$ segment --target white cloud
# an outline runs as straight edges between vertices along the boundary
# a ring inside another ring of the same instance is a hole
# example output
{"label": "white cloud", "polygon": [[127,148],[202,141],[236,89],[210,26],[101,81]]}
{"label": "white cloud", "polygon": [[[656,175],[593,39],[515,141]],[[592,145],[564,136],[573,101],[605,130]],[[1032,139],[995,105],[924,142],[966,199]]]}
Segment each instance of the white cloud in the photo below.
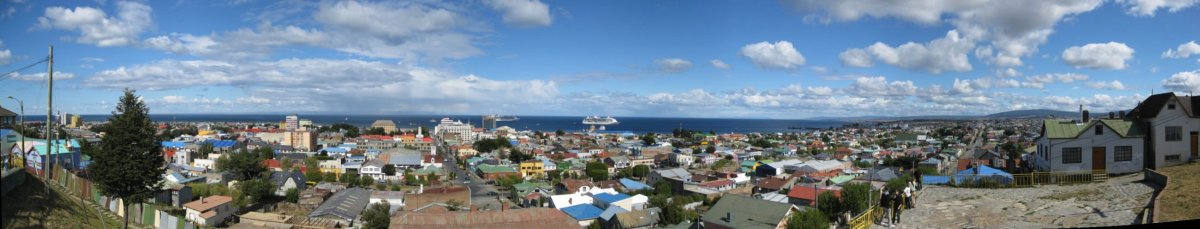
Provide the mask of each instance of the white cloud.
{"label": "white cloud", "polygon": [[676,58],[667,58],[663,59],[659,59],[655,60],[655,64],[659,66],[659,70],[666,73],[679,73],[684,72],[690,70],[693,66],[691,62],[682,59]]}
{"label": "white cloud", "polygon": [[912,81],[895,81],[887,82],[885,77],[880,76],[878,77],[858,77],[850,87],[845,89],[845,92],[855,95],[867,97],[882,96],[910,96],[915,94],[917,90]]}
{"label": "white cloud", "polygon": [[47,7],[43,16],[38,18],[37,27],[50,29],[77,30],[81,33],[75,40],[80,43],[91,44],[103,47],[130,45],[136,43],[140,34],[152,27],[151,7],[142,3],[136,2],[122,1],[117,3],[117,12],[115,17],[109,17],[103,10],[89,7],[78,7],[71,9],[60,7]]}
{"label": "white cloud", "polygon": [[425,57],[436,59],[449,58],[458,59],[482,54],[481,50],[473,44],[474,37],[469,33],[484,30],[481,24],[465,16],[456,7],[441,5],[430,5],[415,3],[386,2],[382,3],[363,3],[352,1],[342,1],[330,4],[322,4],[314,15],[314,19],[323,25],[331,35],[329,42],[321,45],[344,52],[371,57],[414,59]]}
{"label": "white cloud", "polygon": [[507,24],[516,27],[528,27],[547,26],[552,23],[552,18],[549,12],[548,6],[544,3],[538,0],[488,0],[487,3],[495,10],[503,12],[503,21]]}
{"label": "white cloud", "polygon": [[973,42],[988,42],[979,48],[989,50],[975,53],[991,65],[1002,67],[1019,66],[1023,64],[1020,58],[1032,55],[1054,30],[1054,26],[1065,18],[1094,10],[1104,2],[1100,0],[1058,1],[1030,0],[925,0],[903,1],[848,0],[834,1],[809,0],[787,0],[794,9],[809,15],[805,19],[819,19],[824,22],[836,21],[854,21],[864,17],[883,18],[892,17],[925,25],[934,25],[945,21],[953,24],[964,39]]}
{"label": "white cloud", "polygon": [[[14,74],[11,79],[21,80],[26,81],[45,81],[48,75],[44,72],[39,73],[24,74],[16,73],[9,73]],[[72,73],[63,72],[55,71],[54,74],[54,80],[56,81],[63,80],[67,80],[74,79],[75,75]]]}
{"label": "white cloud", "polygon": [[1200,92],[1200,70],[1196,70],[1192,71],[1188,71],[1175,73],[1167,79],[1163,79],[1163,87],[1171,91],[1186,92],[1190,93],[1195,92]]}
{"label": "white cloud", "polygon": [[851,48],[839,54],[839,58],[843,66],[860,67],[871,67],[873,64],[871,57],[865,50],[856,48]]}
{"label": "white cloud", "polygon": [[1117,90],[1126,90],[1125,86],[1119,80],[1114,80],[1110,82],[1098,81],[1088,82],[1087,85],[1090,88],[1096,89]]}
{"label": "white cloud", "polygon": [[1198,44],[1194,41],[1189,41],[1188,43],[1180,44],[1176,49],[1172,50],[1168,50],[1162,53],[1162,58],[1173,58],[1178,59],[1183,58],[1187,58],[1193,55],[1200,55],[1200,44]]}
{"label": "white cloud", "polygon": [[749,44],[743,47],[741,51],[741,55],[747,57],[754,63],[761,68],[768,69],[788,70],[793,69],[798,66],[804,65],[806,61],[802,54],[797,51],[793,46],[791,42],[785,41],[778,41],[774,43],[764,42]]}
{"label": "white cloud", "polygon": [[1133,58],[1134,50],[1123,43],[1112,42],[1106,43],[1094,43],[1081,46],[1075,46],[1065,49],[1062,54],[1062,58],[1064,62],[1077,68],[1106,69],[1125,69],[1127,61]]}
{"label": "white cloud", "polygon": [[[472,75],[463,75],[399,64],[357,60],[305,59],[284,59],[275,61],[254,61],[232,62],[209,60],[184,61],[166,60],[101,71],[86,80],[85,86],[106,89],[132,88],[142,90],[162,90],[224,86],[241,88],[247,95],[266,100],[285,109],[299,109],[286,104],[305,104],[304,108],[352,113],[403,112],[434,112],[443,113],[474,112],[491,113],[507,104],[513,106],[505,112],[515,112],[520,107],[551,100],[559,94],[556,82],[539,80],[519,81],[494,80]],[[262,109],[254,106],[246,109]]]}
{"label": "white cloud", "polygon": [[0,66],[9,64],[12,56],[11,55],[11,51],[7,49],[2,49],[4,50],[0,50]]}
{"label": "white cloud", "polygon": [[[879,41],[865,49],[870,53],[874,58],[884,63],[908,69],[922,69],[937,74],[947,71],[953,71],[958,72],[969,71],[973,68],[967,58],[967,54],[975,47],[974,42],[964,39],[955,29],[947,32],[945,38],[940,38],[924,44],[919,44],[911,42],[903,44],[897,47],[892,47]],[[842,54],[861,55],[858,49],[852,49]],[[844,65],[847,58],[842,58]]]}
{"label": "white cloud", "polygon": [[1197,4],[1200,0],[1118,0],[1124,5],[1128,6],[1127,13],[1131,15],[1142,16],[1154,16],[1156,12],[1159,8],[1166,8],[1169,12],[1174,13],[1185,8],[1187,8]]}
{"label": "white cloud", "polygon": [[717,59],[712,59],[714,60],[710,60],[710,64],[714,67],[720,69],[729,69],[731,66],[728,64],[722,61]]}

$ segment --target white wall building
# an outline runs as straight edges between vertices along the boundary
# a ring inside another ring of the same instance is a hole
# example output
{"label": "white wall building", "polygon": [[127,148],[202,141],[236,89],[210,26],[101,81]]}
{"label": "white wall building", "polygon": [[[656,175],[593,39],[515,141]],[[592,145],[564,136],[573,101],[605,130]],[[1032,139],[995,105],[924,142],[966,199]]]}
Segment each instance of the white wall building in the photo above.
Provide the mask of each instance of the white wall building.
{"label": "white wall building", "polygon": [[1144,134],[1140,132],[1141,126],[1136,122],[1119,119],[1104,119],[1100,120],[1086,120],[1086,122],[1067,120],[1044,120],[1042,131],[1042,136],[1037,139],[1037,149],[1032,161],[1033,167],[1041,171],[1072,171],[1103,170],[1109,173],[1130,173],[1140,171],[1144,166],[1143,162]]}
{"label": "white wall building", "polygon": [[1163,93],[1150,96],[1131,111],[1126,118],[1138,121],[1141,126],[1150,128],[1144,129],[1145,135],[1145,141],[1148,146],[1145,150],[1147,168],[1161,168],[1167,166],[1178,165],[1197,157],[1200,150],[1200,115],[1200,101],[1192,96],[1177,96],[1173,93]]}

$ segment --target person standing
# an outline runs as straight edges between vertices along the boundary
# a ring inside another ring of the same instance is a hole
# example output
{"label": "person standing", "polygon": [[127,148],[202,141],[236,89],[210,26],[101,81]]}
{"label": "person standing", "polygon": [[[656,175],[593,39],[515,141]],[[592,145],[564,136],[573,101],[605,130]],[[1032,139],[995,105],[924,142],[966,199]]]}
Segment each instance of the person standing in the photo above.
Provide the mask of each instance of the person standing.
{"label": "person standing", "polygon": [[892,203],[891,195],[892,197],[891,190],[885,188],[883,192],[879,201],[880,204],[881,214],[880,224],[884,226],[890,226],[891,219],[889,218],[892,214],[891,201]]}
{"label": "person standing", "polygon": [[898,193],[894,195],[893,194],[891,199],[892,203],[892,207],[891,224],[889,227],[895,226],[899,226],[901,214],[903,210],[903,196]]}
{"label": "person standing", "polygon": [[913,189],[910,182],[910,185],[905,187],[903,191],[903,204],[906,209],[913,209],[912,196]]}
{"label": "person standing", "polygon": [[919,169],[915,170],[914,171],[914,177],[917,189],[917,190],[921,190],[923,189],[922,176],[923,175]]}

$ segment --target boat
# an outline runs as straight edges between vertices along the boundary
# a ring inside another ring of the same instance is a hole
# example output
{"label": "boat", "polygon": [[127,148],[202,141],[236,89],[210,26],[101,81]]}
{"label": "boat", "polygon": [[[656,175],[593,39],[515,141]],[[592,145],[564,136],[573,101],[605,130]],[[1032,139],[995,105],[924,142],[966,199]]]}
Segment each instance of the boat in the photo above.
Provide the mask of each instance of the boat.
{"label": "boat", "polygon": [[582,122],[583,124],[588,125],[610,125],[619,123],[619,121],[614,118],[610,117],[590,116],[585,118]]}
{"label": "boat", "polygon": [[521,118],[514,116],[495,116],[495,121],[517,121]]}

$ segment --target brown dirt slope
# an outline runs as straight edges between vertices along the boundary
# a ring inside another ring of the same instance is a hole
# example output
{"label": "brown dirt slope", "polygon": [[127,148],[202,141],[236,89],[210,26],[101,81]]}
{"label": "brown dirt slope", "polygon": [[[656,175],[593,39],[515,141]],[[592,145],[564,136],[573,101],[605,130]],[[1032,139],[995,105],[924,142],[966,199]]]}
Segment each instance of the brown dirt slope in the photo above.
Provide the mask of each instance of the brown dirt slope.
{"label": "brown dirt slope", "polygon": [[1200,219],[1200,193],[1195,192],[1200,189],[1200,163],[1195,162],[1182,165],[1169,167],[1157,170],[1170,177],[1167,187],[1162,193],[1158,202],[1159,214],[1155,216],[1157,221],[1163,222]]}

